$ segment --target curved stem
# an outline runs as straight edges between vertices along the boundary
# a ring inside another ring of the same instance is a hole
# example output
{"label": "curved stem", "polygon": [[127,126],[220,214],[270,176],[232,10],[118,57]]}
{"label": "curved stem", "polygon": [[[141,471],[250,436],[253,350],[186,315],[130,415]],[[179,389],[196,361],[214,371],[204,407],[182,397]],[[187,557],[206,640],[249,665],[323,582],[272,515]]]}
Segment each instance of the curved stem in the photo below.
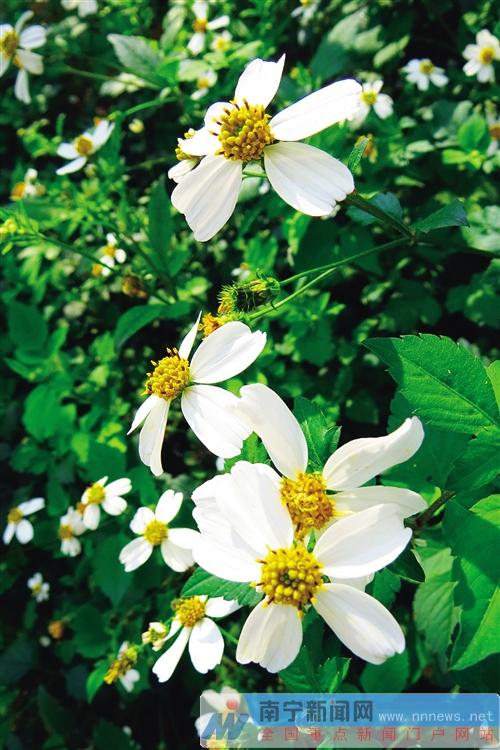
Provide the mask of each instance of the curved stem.
{"label": "curved stem", "polygon": [[428,507],[425,512],[415,520],[413,525],[415,532],[420,531],[443,505],[457,493],[453,491],[444,491],[438,499]]}
{"label": "curved stem", "polygon": [[402,222],[392,216],[371,202],[363,198],[358,193],[353,193],[346,196],[345,202],[350,205],[360,209],[373,216],[390,228],[397,231],[409,240],[414,241],[414,233]]}
{"label": "curved stem", "polygon": [[112,113],[111,114],[108,119],[113,120],[119,117],[123,118],[131,115],[143,110],[147,109],[151,107],[158,106],[170,101],[169,99],[154,99],[137,105],[122,112],[123,111],[118,110]]}
{"label": "curved stem", "polygon": [[231,634],[220,626],[218,622],[217,625],[221,633],[230,641],[235,645],[238,645],[238,639],[237,639]]}

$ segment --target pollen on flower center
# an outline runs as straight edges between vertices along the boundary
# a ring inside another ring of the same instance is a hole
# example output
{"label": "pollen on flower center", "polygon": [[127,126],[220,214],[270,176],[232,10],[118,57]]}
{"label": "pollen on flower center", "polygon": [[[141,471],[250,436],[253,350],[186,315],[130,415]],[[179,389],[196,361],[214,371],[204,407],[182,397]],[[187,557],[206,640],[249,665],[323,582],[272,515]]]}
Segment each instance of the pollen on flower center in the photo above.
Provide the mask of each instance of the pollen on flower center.
{"label": "pollen on flower center", "polygon": [[104,256],[105,255],[111,257],[115,257],[116,253],[116,249],[117,248],[112,245],[108,244],[103,249]]}
{"label": "pollen on flower center", "polygon": [[61,540],[67,540],[71,539],[75,536],[73,528],[68,524],[67,524],[60,526],[60,527],[58,531],[58,535]]}
{"label": "pollen on flower center", "polygon": [[137,661],[137,653],[134,647],[129,647],[115,660],[111,664],[109,669],[103,679],[107,684],[111,684],[126,674]]}
{"label": "pollen on flower center", "polygon": [[8,32],[4,35],[0,41],[0,48],[4,54],[8,58],[12,58],[18,46],[19,42],[18,36],[16,32],[12,30]]}
{"label": "pollen on flower center", "polygon": [[144,532],[144,536],[147,541],[154,546],[161,544],[168,536],[168,526],[166,523],[156,520],[152,520],[147,526]]}
{"label": "pollen on flower center", "polygon": [[182,393],[188,384],[190,375],[188,360],[180,357],[177,349],[167,349],[168,356],[162,359],[157,363],[153,361],[152,363],[155,367],[153,373],[148,373],[149,379],[145,384],[146,392],[151,395],[155,395],[168,401],[172,400]]}
{"label": "pollen on flower center", "polygon": [[35,596],[39,595],[41,593],[42,589],[42,584],[40,583],[36,583],[32,588],[32,595]]}
{"label": "pollen on flower center", "polygon": [[17,508],[14,508],[9,511],[7,518],[7,522],[13,524],[17,524],[21,521],[23,517],[23,513]]}
{"label": "pollen on flower center", "polygon": [[102,503],[105,497],[105,491],[103,486],[99,483],[95,483],[89,487],[86,494],[88,504],[94,504],[98,505]]}
{"label": "pollen on flower center", "polygon": [[208,21],[205,19],[198,19],[198,18],[193,22],[192,27],[196,34],[197,33],[204,33],[206,30],[208,26]]}
{"label": "pollen on flower center", "polygon": [[315,594],[324,585],[321,570],[323,566],[302,544],[295,547],[272,550],[264,560],[258,560],[261,564],[261,581],[255,585],[261,587],[267,598],[266,604],[277,603],[294,606],[301,610],[304,605],[315,602]]}
{"label": "pollen on flower center", "polygon": [[233,109],[226,108],[218,123],[221,127],[218,137],[222,147],[218,153],[224,155],[226,159],[247,162],[259,159],[265,147],[271,144],[274,140],[268,122],[270,115],[265,114],[263,105],[250,105],[246,102],[239,107],[236,103]]}
{"label": "pollen on flower center", "polygon": [[220,318],[215,318],[212,314],[208,313],[209,314],[204,315],[199,326],[199,330],[203,330],[203,339],[205,339],[212,333],[223,325],[226,321]]}
{"label": "pollen on flower center", "polygon": [[364,92],[361,94],[361,98],[363,102],[370,106],[374,104],[376,100],[377,96],[377,94],[373,92]]}
{"label": "pollen on flower center", "polygon": [[76,140],[74,145],[76,150],[79,155],[83,156],[87,156],[91,153],[93,145],[92,141],[80,134]]}
{"label": "pollen on flower center", "polygon": [[191,597],[187,599],[180,599],[174,606],[175,611],[176,609],[178,619],[180,620],[182,626],[192,628],[200,620],[205,616],[205,602],[198,597]]}
{"label": "pollen on flower center", "polygon": [[423,61],[420,66],[420,69],[422,73],[429,75],[432,73],[435,68],[435,65],[430,61]]}
{"label": "pollen on flower center", "polygon": [[487,65],[492,62],[494,56],[494,52],[493,48],[488,47],[481,50],[479,54],[479,60],[482,64]]}
{"label": "pollen on flower center", "polygon": [[303,538],[312,528],[321,529],[335,513],[333,500],[325,493],[326,485],[322,477],[313,474],[309,474],[299,471],[295,481],[285,477],[282,478],[280,492],[282,501],[288,508],[292,521],[296,526],[296,538]]}

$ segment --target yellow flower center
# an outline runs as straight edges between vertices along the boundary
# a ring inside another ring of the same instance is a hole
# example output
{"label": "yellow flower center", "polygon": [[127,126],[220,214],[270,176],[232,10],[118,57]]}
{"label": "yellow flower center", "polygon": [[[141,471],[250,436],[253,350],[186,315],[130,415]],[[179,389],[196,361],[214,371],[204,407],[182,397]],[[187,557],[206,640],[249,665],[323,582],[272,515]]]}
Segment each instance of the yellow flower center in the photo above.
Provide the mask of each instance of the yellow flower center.
{"label": "yellow flower center", "polygon": [[142,635],[142,643],[151,643],[153,644],[161,640],[164,640],[167,633],[167,628],[162,625],[160,630],[159,626],[154,627],[150,627],[148,631]]}
{"label": "yellow flower center", "polygon": [[236,103],[234,109],[230,110],[226,108],[218,123],[221,127],[218,137],[222,147],[218,154],[224,155],[226,159],[247,162],[258,160],[266,146],[270,145],[274,140],[268,122],[270,115],[265,114],[263,105],[250,105],[246,102],[239,107]]}
{"label": "yellow flower center", "polygon": [[12,59],[13,64],[20,69],[23,67],[20,59],[18,55],[16,53]]}
{"label": "yellow flower center", "polygon": [[296,527],[296,538],[301,539],[314,528],[322,529],[335,513],[333,500],[325,493],[326,485],[322,477],[317,475],[305,473],[298,471],[296,481],[285,477],[282,478],[280,492],[282,501],[288,508],[292,521]]}
{"label": "yellow flower center", "polygon": [[224,36],[220,35],[215,39],[214,44],[216,49],[222,51],[228,48],[229,44],[227,39]]}
{"label": "yellow flower center", "polygon": [[204,33],[206,30],[208,26],[208,21],[205,19],[198,19],[198,18],[193,22],[192,27],[196,34],[197,33]]}
{"label": "yellow flower center", "polygon": [[60,620],[50,622],[47,629],[52,638],[57,639],[55,640],[61,639],[64,633],[65,627],[64,622]]}
{"label": "yellow flower center", "polygon": [[75,536],[73,528],[69,524],[61,525],[58,531],[58,535],[61,540],[67,540],[71,539]]}
{"label": "yellow flower center", "polygon": [[111,257],[115,257],[117,248],[113,245],[107,244],[102,250],[104,254],[105,255]]}
{"label": "yellow flower center", "polygon": [[421,72],[427,75],[430,75],[433,71],[435,69],[435,65],[429,60],[425,61],[421,61],[420,68]]}
{"label": "yellow flower center", "polygon": [[489,128],[491,138],[495,140],[499,140],[500,138],[500,125],[495,125]]}
{"label": "yellow flower center", "polygon": [[210,88],[210,83],[208,79],[209,78],[199,78],[197,82],[197,88],[200,89]]}
{"label": "yellow flower center", "polygon": [[124,676],[132,667],[137,661],[137,653],[134,647],[130,647],[123,652],[117,659],[113,661],[104,677],[104,681],[108,684],[112,684],[118,679]]}
{"label": "yellow flower center", "polygon": [[371,106],[375,103],[377,96],[376,92],[372,92],[368,91],[369,92],[364,92],[361,94],[361,98],[363,102],[370,106]]}
{"label": "yellow flower center", "polygon": [[13,189],[10,197],[15,200],[21,199],[22,198],[24,194],[26,189],[26,185],[25,182],[17,182]]}
{"label": "yellow flower center", "polygon": [[152,520],[147,526],[144,532],[144,536],[147,541],[154,546],[161,544],[168,536],[168,526],[167,524],[157,520]]}
{"label": "yellow flower center", "polygon": [[203,330],[203,339],[207,338],[208,336],[223,325],[227,321],[215,317],[209,313],[203,317],[199,326],[199,330]]}
{"label": "yellow flower center", "polygon": [[153,373],[148,373],[149,379],[145,385],[146,393],[155,395],[168,401],[172,400],[182,393],[188,384],[190,375],[189,370],[189,363],[187,359],[180,357],[177,349],[167,349],[168,356],[162,359],[157,363],[153,361],[152,363],[155,367]]}
{"label": "yellow flower center", "polygon": [[32,588],[32,595],[35,597],[39,595],[41,593],[42,589],[42,584],[40,583],[36,583]]}
{"label": "yellow flower center", "polygon": [[494,57],[494,52],[493,48],[488,47],[481,50],[479,54],[479,61],[484,65],[490,65]]}
{"label": "yellow flower center", "polygon": [[[192,156],[186,152],[185,152],[178,146],[175,151],[176,156],[179,161],[192,159],[197,157]],[[184,140],[192,138],[196,132],[194,129],[190,129],[188,132],[184,133]]]}
{"label": "yellow flower center", "polygon": [[141,278],[135,275],[131,274],[124,274],[122,282],[122,292],[128,296],[142,298],[148,297],[143,288],[143,286]]}
{"label": "yellow flower center", "polygon": [[93,144],[91,140],[87,138],[80,134],[76,140],[74,145],[76,150],[79,155],[83,156],[87,156],[92,152]]}
{"label": "yellow flower center", "polygon": [[10,59],[14,54],[18,46],[19,41],[18,36],[14,30],[7,32],[0,41],[0,48],[5,56]]}
{"label": "yellow flower center", "polygon": [[261,564],[261,581],[254,585],[261,587],[267,598],[266,604],[277,603],[294,606],[301,610],[304,605],[315,602],[315,594],[324,585],[321,570],[324,566],[301,544],[295,547],[272,550],[264,560],[258,560]]}
{"label": "yellow flower center", "polygon": [[13,524],[17,524],[21,521],[23,517],[23,513],[17,508],[14,508],[9,511],[7,518],[7,522]]}
{"label": "yellow flower center", "polygon": [[87,489],[86,495],[88,504],[94,504],[98,505],[102,503],[105,497],[105,490],[103,486],[99,483],[95,483]]}
{"label": "yellow flower center", "polygon": [[182,626],[190,628],[194,627],[205,615],[205,602],[198,597],[191,597],[187,599],[180,599],[174,606],[177,612],[177,616],[180,621]]}
{"label": "yellow flower center", "polygon": [[76,510],[77,510],[79,514],[83,516],[86,508],[86,504],[80,501],[76,504]]}

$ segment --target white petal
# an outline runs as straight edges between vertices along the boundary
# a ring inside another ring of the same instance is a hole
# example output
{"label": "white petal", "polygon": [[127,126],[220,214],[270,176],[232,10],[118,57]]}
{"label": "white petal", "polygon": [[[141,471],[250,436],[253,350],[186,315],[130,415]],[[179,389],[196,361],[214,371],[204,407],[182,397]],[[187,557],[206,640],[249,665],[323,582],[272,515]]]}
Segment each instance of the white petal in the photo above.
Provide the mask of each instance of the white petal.
{"label": "white petal", "polygon": [[12,32],[14,29],[11,24],[7,23],[1,23],[0,26],[0,39],[3,39],[6,34]]}
{"label": "white petal", "polygon": [[15,530],[16,536],[18,540],[21,544],[25,544],[29,542],[33,539],[34,534],[34,530],[32,524],[28,520],[24,518],[17,524]]}
{"label": "white petal", "polygon": [[386,119],[392,114],[393,110],[393,101],[388,95],[384,94],[378,94],[377,98],[373,106],[376,114],[382,119]]}
{"label": "white petal", "polygon": [[338,201],[345,199],[346,195],[354,191],[354,181],[351,173],[344,164],[328,154],[312,146],[301,143],[287,143],[283,142],[267,147],[264,152],[265,171],[272,186],[282,199],[297,210],[312,216],[321,216],[330,214]]}
{"label": "white petal", "polygon": [[226,458],[237,456],[241,451],[244,439],[248,438],[250,431],[236,417],[229,413],[227,406],[237,406],[237,397],[231,393],[215,386],[205,385],[195,385],[185,389],[181,398],[181,409],[189,425],[200,441],[214,454]]}
{"label": "white petal", "polygon": [[[10,63],[10,58],[4,55],[4,54],[0,49],[0,77],[2,77],[8,68]],[[1,35],[0,33],[0,40],[3,36],[2,33]]]}
{"label": "white petal", "polygon": [[[169,534],[169,538],[161,543],[161,552],[164,562],[173,570],[177,572],[183,572],[194,565],[194,558],[190,550],[183,547],[179,547],[172,542],[170,538],[172,529]],[[192,534],[196,534],[194,530]]]}
{"label": "white petal", "polygon": [[274,97],[279,87],[283,71],[285,59],[285,55],[283,55],[277,63],[271,62],[266,62],[258,58],[253,60],[247,67],[239,79],[235,92],[234,99],[238,104],[242,104],[246,101],[249,105],[262,105],[265,109]]}
{"label": "white petal", "polygon": [[160,476],[163,472],[161,461],[161,451],[165,433],[170,403],[161,398],[157,398],[141,430],[139,440],[139,454],[141,459],[146,465],[150,466],[151,470],[155,476]]}
{"label": "white petal", "polygon": [[102,506],[106,513],[113,516],[117,516],[124,512],[127,506],[127,502],[123,498],[116,496],[106,494],[106,496],[102,504]]}
{"label": "white petal", "polygon": [[116,262],[122,264],[125,262],[127,256],[126,255],[125,251],[123,249],[117,248],[115,254]]}
{"label": "white petal", "polygon": [[179,355],[181,358],[188,359],[195,341],[198,330],[199,323],[201,316],[201,312],[200,312],[194,325],[190,329],[184,338],[178,350]]}
{"label": "white petal", "polygon": [[156,662],[153,667],[152,671],[157,675],[159,682],[165,682],[171,677],[185,649],[191,634],[191,629],[187,628],[182,628],[181,632],[174,643]]}
{"label": "white petal", "polygon": [[125,572],[130,572],[138,568],[149,559],[153,551],[153,545],[142,537],[140,537],[132,541],[125,546],[120,553],[119,560],[125,567]]}
{"label": "white petal", "polygon": [[242,179],[242,162],[228,160],[223,157],[211,154],[204,157],[198,166],[184,177],[174,190],[171,197],[173,204],[181,213],[185,214],[186,220],[193,232],[196,240],[206,241],[212,238],[224,225],[233,213],[237,200]]}
{"label": "white petal", "polygon": [[230,22],[230,18],[228,15],[224,15],[208,23],[207,28],[212,31],[228,26]]}
{"label": "white petal", "polygon": [[319,539],[314,550],[314,555],[324,566],[324,573],[335,578],[356,578],[379,570],[393,561],[406,547],[412,535],[411,529],[406,529],[397,513],[398,507],[388,504],[375,506],[367,510],[342,518],[328,529]]}
{"label": "white petal", "polygon": [[191,139],[179,139],[179,146],[184,153],[193,156],[205,156],[209,154],[213,154],[220,149],[221,144],[217,136],[210,132],[209,128],[205,127],[198,130]]}
{"label": "white petal", "polygon": [[195,167],[198,163],[196,159],[183,159],[177,164],[172,167],[168,172],[168,178],[173,180],[177,183],[188,173]]}
{"label": "white petal", "polygon": [[356,513],[367,509],[375,505],[390,503],[398,507],[398,514],[400,518],[407,518],[426,509],[428,503],[416,492],[402,488],[381,485],[364,487],[338,493],[333,498],[336,510]]}
{"label": "white petal", "polygon": [[28,588],[33,588],[39,584],[42,584],[43,580],[43,578],[42,574],[38,572],[33,575],[29,580],[28,578],[27,584]]}
{"label": "white petal", "polygon": [[56,174],[61,175],[72,173],[77,171],[85,165],[87,161],[87,156],[82,156],[75,159],[64,166],[56,170]]}
{"label": "white petal", "polygon": [[28,74],[25,68],[21,68],[18,72],[16,78],[14,90],[15,95],[17,99],[27,104],[31,103],[31,98],[29,92]]}
{"label": "white petal", "polygon": [[132,487],[130,479],[126,478],[120,478],[122,479],[115,480],[106,486],[106,495],[120,496],[127,493],[131,491]]}
{"label": "white petal", "polygon": [[189,651],[193,665],[198,672],[205,674],[221,662],[224,648],[224,642],[219,629],[213,621],[205,617],[193,627],[191,636],[189,640]]}
{"label": "white petal", "polygon": [[93,143],[93,147],[92,152],[96,151],[104,145],[107,141],[111,135],[115,127],[115,123],[111,123],[106,120],[101,120],[95,129],[94,133],[90,136]]}
{"label": "white petal", "polygon": [[206,36],[204,32],[197,32],[192,36],[187,45],[187,49],[191,52],[192,55],[198,55],[203,49],[205,45],[205,36]]}
{"label": "white petal", "polygon": [[195,0],[192,7],[193,12],[196,18],[202,20],[206,20],[208,15],[208,3],[204,0]]}
{"label": "white petal", "polygon": [[401,628],[394,618],[380,602],[355,588],[336,583],[334,584],[325,584],[326,591],[317,591],[315,608],[340,639],[353,653],[371,663],[380,664],[396,653],[402,653],[405,647],[405,640]]}
{"label": "white petal", "polygon": [[20,35],[22,29],[26,22],[34,16],[34,11],[28,10],[23,13],[18,20],[15,25],[14,29],[16,34]]}
{"label": "white petal", "polygon": [[83,521],[87,529],[94,530],[98,527],[100,519],[100,507],[94,504],[90,504],[86,506],[83,517]]}
{"label": "white petal", "polygon": [[57,150],[57,155],[58,155],[66,159],[76,159],[79,155],[74,145],[69,143],[61,143]]}
{"label": "white petal", "polygon": [[348,118],[358,110],[359,104],[359,95],[362,89],[361,85],[352,79],[335,82],[307,96],[278,113],[269,123],[273,136],[280,141],[296,141],[305,139],[336,123]]}
{"label": "white petal", "polygon": [[126,691],[130,693],[133,689],[135,682],[140,679],[140,674],[137,670],[132,668],[123,676],[119,678],[120,682]]}
{"label": "white petal", "polygon": [[183,494],[179,492],[175,492],[171,489],[169,489],[160,496],[155,512],[156,519],[167,524],[176,516],[180,509],[183,499]]}
{"label": "white petal", "polygon": [[213,598],[209,598],[206,603],[205,613],[209,617],[225,617],[240,609],[242,605],[241,606],[237,600],[228,601],[221,597],[217,597]]}
{"label": "white petal", "polygon": [[131,426],[127,434],[130,434],[138,426],[144,421],[152,409],[159,397],[154,395],[150,395],[141,405],[137,411]]}
{"label": "white petal", "polygon": [[4,531],[3,536],[3,540],[4,544],[9,544],[11,541],[15,533],[16,529],[16,525],[12,523],[8,523]]}
{"label": "white petal", "polygon": [[389,435],[377,438],[363,438],[351,441],[337,450],[327,461],[324,468],[323,475],[329,489],[336,490],[342,490],[353,489],[361,486],[374,477],[395,466],[411,458],[421,445],[424,435],[422,424],[416,416],[406,420],[399,428]]}
{"label": "white petal", "polygon": [[442,73],[440,73],[435,70],[430,76],[430,79],[433,84],[438,87],[441,87],[447,84],[449,80],[447,76]]}
{"label": "white petal", "polygon": [[32,52],[28,50],[19,49],[17,52],[17,57],[18,57],[23,69],[25,69],[31,73],[38,75],[42,74],[44,69],[42,56],[40,54]]}
{"label": "white petal", "polygon": [[256,562],[257,553],[232,530],[228,522],[216,508],[211,507],[203,510],[195,509],[193,515],[202,533],[202,537],[197,539],[193,548],[193,555],[196,563],[212,574],[227,580],[238,582],[255,582],[259,580],[260,570],[260,564]]}
{"label": "white petal", "polygon": [[216,485],[220,477],[216,476],[200,485],[192,494],[191,498],[197,507],[203,508],[208,505],[213,505],[217,502],[215,497]]}
{"label": "white petal", "polygon": [[61,552],[66,555],[73,557],[78,556],[81,552],[81,544],[79,540],[75,538],[70,539],[62,540],[61,548]]}
{"label": "white petal", "polygon": [[168,536],[168,541],[180,549],[191,551],[199,536],[199,532],[189,528],[181,528],[175,527],[169,529]]}
{"label": "white petal", "polygon": [[[220,132],[220,120],[222,115],[226,114],[236,108],[235,104],[230,102],[218,101],[209,106],[204,117],[205,127],[204,129],[217,134]],[[183,143],[188,147],[188,144],[185,140]],[[190,153],[189,151],[185,151],[185,153]],[[198,130],[195,135],[199,132]]]}
{"label": "white petal", "polygon": [[146,507],[140,507],[136,512],[129,526],[131,530],[135,533],[139,535],[143,534],[148,524],[155,520],[155,515],[151,509]]}
{"label": "white petal", "polygon": [[46,29],[39,25],[34,25],[22,31],[19,40],[20,46],[29,49],[35,49],[45,44],[47,35]]}
{"label": "white petal", "polygon": [[28,501],[23,502],[17,507],[24,516],[30,515],[44,508],[45,508],[45,501],[43,497],[38,497],[32,499]]}
{"label": "white petal", "polygon": [[495,77],[493,65],[489,65],[482,65],[480,69],[479,69],[477,73],[477,77],[478,81],[483,83],[490,82],[495,82]]}
{"label": "white petal", "polygon": [[289,666],[297,656],[302,642],[302,625],[298,610],[292,606],[277,604],[265,605],[261,603],[256,606],[247,619],[241,632],[236,653],[236,660],[243,665],[252,662],[259,664],[270,672],[275,673]]}
{"label": "white petal", "polygon": [[221,326],[207,337],[200,345],[194,355],[190,364],[190,371],[192,379],[195,383],[208,384],[219,383],[235,376],[247,368],[260,354],[266,343],[266,334],[260,331],[252,333],[247,325],[241,322],[233,321]]}
{"label": "white petal", "polygon": [[291,479],[295,479],[298,471],[305,471],[308,461],[308,453],[306,440],[298,422],[284,402],[273,390],[262,384],[253,384],[240,388],[241,397],[236,411],[247,420],[249,426],[261,439],[272,461],[280,472]]}

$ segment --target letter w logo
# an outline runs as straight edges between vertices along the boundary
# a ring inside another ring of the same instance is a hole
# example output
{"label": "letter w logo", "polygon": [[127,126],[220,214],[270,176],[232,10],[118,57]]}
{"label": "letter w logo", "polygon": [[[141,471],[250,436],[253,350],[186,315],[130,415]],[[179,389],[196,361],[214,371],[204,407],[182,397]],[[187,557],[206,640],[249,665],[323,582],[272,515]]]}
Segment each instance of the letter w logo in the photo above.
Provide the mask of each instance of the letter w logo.
{"label": "letter w logo", "polygon": [[216,740],[221,740],[225,738],[226,733],[229,741],[238,739],[245,725],[249,718],[249,714],[240,713],[235,723],[235,713],[229,713],[223,723],[223,713],[214,713],[200,737],[204,740],[210,740],[215,732]]}

